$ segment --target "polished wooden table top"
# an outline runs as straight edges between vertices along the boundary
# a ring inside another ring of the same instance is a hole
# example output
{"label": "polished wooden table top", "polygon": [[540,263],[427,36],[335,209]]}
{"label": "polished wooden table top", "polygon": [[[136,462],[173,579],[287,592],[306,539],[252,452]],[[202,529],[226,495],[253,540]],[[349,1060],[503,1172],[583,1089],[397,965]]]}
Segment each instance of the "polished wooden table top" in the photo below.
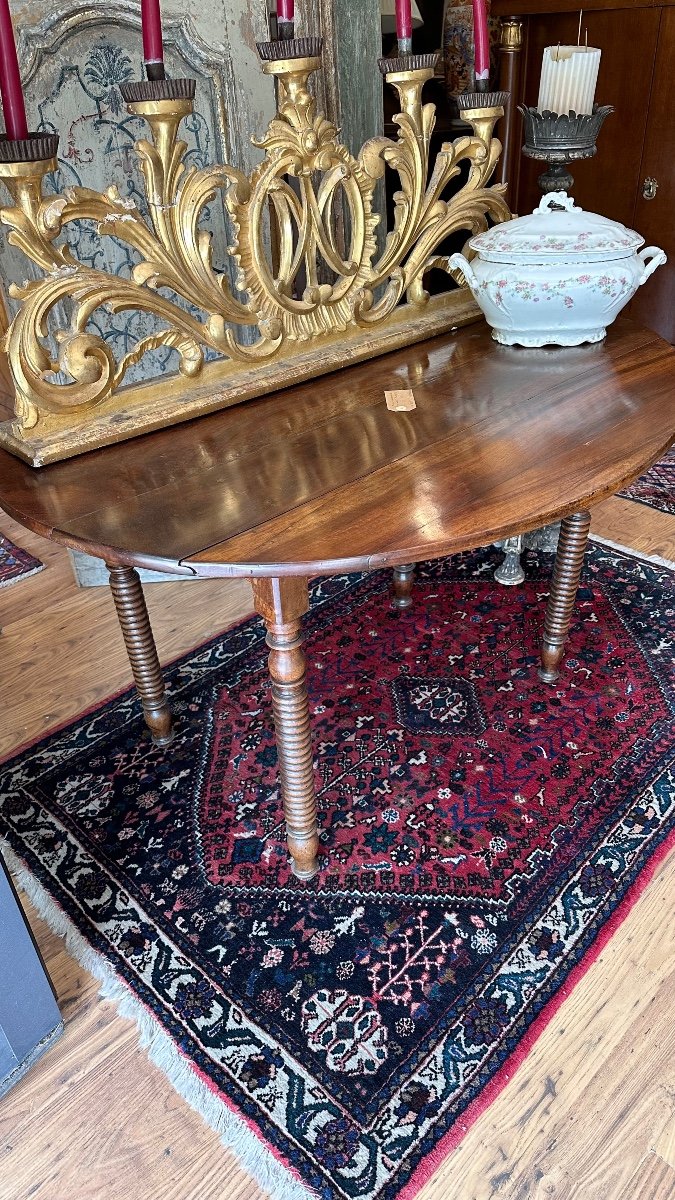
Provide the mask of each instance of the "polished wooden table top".
{"label": "polished wooden table top", "polygon": [[[206,575],[281,576],[368,568],[404,563],[485,544],[588,507],[617,491],[663,453],[675,435],[675,348],[623,319],[601,344],[570,349],[529,350],[497,346],[483,323],[205,418],[38,470],[0,451],[0,505],[18,521],[55,540],[117,562]],[[384,392],[412,388],[417,408],[406,413],[387,409]]]}

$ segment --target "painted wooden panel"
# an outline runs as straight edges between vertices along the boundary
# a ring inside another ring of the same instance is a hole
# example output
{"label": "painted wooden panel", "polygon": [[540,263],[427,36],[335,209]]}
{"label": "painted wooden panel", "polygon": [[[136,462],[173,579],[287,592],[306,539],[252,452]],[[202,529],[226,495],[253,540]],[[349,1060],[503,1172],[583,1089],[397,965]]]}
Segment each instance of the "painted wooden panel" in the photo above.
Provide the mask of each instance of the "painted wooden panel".
{"label": "painted wooden panel", "polygon": [[[305,18],[307,33],[324,38],[324,73],[316,82],[317,100],[330,120],[338,126],[343,141],[351,152],[356,154],[367,139],[382,133],[384,125],[383,100],[383,80],[377,63],[382,53],[380,0],[319,0],[319,4],[308,4]],[[377,230],[378,246],[382,248],[385,236],[385,196],[383,184],[379,184],[374,197],[374,207],[383,216]]]}
{"label": "painted wooden panel", "polygon": [[[53,192],[77,184],[101,189],[112,183],[146,213],[144,191],[133,148],[134,142],[147,132],[143,121],[128,114],[118,88],[123,81],[141,77],[140,5],[132,0],[97,0],[55,8],[43,0],[14,8],[30,128],[60,132],[59,170],[47,183]],[[275,110],[274,82],[261,72],[254,42],[269,36],[266,0],[219,0],[206,7],[193,0],[165,0],[162,6],[168,74],[193,76],[197,82],[195,113],[183,126],[190,167],[224,159],[250,173],[262,156],[250,138],[265,129]],[[376,64],[380,49],[380,0],[324,0],[299,11],[298,32],[320,33],[325,39],[325,70],[316,87],[328,117],[341,124],[346,142],[353,149],[382,128],[382,81]],[[128,274],[136,262],[132,252],[112,237],[101,241],[90,222],[71,225],[67,235],[77,259],[115,273]],[[134,312],[112,313],[96,311],[91,326],[122,354],[157,327],[153,316]],[[233,277],[233,264],[227,252],[232,234],[219,196],[209,205],[205,225],[212,232],[215,266]],[[176,371],[176,352],[164,347],[148,352],[127,374],[128,383]],[[3,280],[21,282],[37,272],[0,232],[0,268]],[[67,324],[68,313],[63,307],[57,314],[58,325]],[[255,330],[244,330],[242,340],[255,339]]]}
{"label": "painted wooden panel", "polygon": [[[20,26],[19,46],[31,128],[60,132],[59,171],[47,182],[50,189],[58,192],[69,186],[85,185],[101,189],[112,183],[146,214],[145,194],[133,147],[136,140],[147,133],[145,122],[129,114],[119,92],[119,83],[141,76],[140,8],[128,0],[98,3],[76,6],[35,19],[38,5],[31,7],[32,25]],[[251,143],[250,134],[267,123],[274,108],[273,84],[260,73],[255,52],[253,28],[221,21],[222,32],[238,34],[233,46],[215,44],[189,15],[172,13],[172,4],[165,5],[165,46],[168,74],[194,77],[197,82],[195,113],[183,125],[183,134],[188,144],[187,165],[198,168],[225,158],[249,172],[262,157]],[[69,226],[68,238],[77,259],[118,274],[129,274],[136,260],[133,252],[113,238],[100,239],[91,223],[82,221]],[[152,316],[131,311],[114,314],[97,310],[91,321],[93,329],[113,345],[116,355],[123,354],[140,338],[151,334],[157,325]],[[227,251],[231,236],[220,195],[210,204],[204,225],[213,233],[214,265],[233,277],[233,265]],[[146,354],[127,376],[129,383],[177,370],[176,351],[161,347]],[[20,281],[35,270],[3,239],[0,255],[3,278]],[[57,315],[58,325],[67,323],[67,312],[62,308]]]}

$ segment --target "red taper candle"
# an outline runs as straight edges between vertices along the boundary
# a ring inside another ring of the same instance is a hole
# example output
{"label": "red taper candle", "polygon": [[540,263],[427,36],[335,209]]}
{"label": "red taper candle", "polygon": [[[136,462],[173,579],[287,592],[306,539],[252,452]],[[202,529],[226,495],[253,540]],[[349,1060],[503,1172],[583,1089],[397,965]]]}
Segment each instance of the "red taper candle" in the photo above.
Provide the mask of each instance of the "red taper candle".
{"label": "red taper candle", "polygon": [[487,17],[485,0],[472,0],[473,6],[474,40],[475,74],[476,84],[479,90],[486,90],[489,85],[490,63],[490,52]]}
{"label": "red taper candle", "polygon": [[0,92],[7,136],[13,140],[27,139],[28,133],[24,102],[13,30],[8,0],[0,0]]}
{"label": "red taper candle", "polygon": [[281,39],[292,39],[294,36],[294,0],[277,0],[277,22],[278,34]]}
{"label": "red taper candle", "polygon": [[399,51],[402,53],[410,53],[412,45],[412,17],[411,0],[395,0],[395,9],[396,29]]}
{"label": "red taper candle", "polygon": [[164,57],[162,31],[159,0],[141,0],[142,33],[143,41],[143,56],[145,64],[163,64]]}

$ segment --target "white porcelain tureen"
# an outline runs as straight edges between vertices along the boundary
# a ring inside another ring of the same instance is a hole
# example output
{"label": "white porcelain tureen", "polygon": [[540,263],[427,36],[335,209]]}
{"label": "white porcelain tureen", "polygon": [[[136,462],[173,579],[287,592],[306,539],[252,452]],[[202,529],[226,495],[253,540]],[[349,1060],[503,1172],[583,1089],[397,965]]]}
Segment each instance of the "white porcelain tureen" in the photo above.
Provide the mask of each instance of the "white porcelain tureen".
{"label": "white porcelain tureen", "polygon": [[461,253],[450,256],[449,266],[460,269],[493,331],[493,337],[502,344],[535,347],[547,345],[571,346],[603,339],[609,326],[638,289],[666,259],[665,252],[654,246],[638,250],[645,238],[621,224],[579,208],[565,192],[556,192],[546,195],[532,215],[500,224],[468,241],[476,256],[470,263]]}

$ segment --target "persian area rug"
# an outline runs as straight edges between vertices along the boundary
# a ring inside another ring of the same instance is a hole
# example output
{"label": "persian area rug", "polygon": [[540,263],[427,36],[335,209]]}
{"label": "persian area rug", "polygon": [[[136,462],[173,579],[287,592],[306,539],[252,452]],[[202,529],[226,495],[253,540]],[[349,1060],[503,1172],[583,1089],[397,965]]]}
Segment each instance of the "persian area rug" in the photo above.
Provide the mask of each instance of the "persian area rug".
{"label": "persian area rug", "polygon": [[22,578],[35,574],[44,569],[44,564],[28,552],[17,546],[8,538],[0,533],[0,588],[8,586]]}
{"label": "persian area rug", "polygon": [[617,495],[646,505],[671,515],[675,515],[675,446],[668,453],[665,457],[655,464],[634,483]]}
{"label": "persian area rug", "polygon": [[524,555],[528,579],[520,588],[503,588],[491,578],[501,552],[480,551],[420,567],[413,609],[396,613],[389,605],[390,572],[318,581],[307,623],[307,647],[323,852],[322,874],[306,886],[289,873],[278,789],[262,624],[248,621],[168,669],[178,736],[165,751],[152,746],[130,692],[29,748],[0,768],[1,813],[6,841],[32,874],[32,894],[62,930],[70,930],[72,948],[108,978],[108,990],[137,1014],[156,1058],[273,1196],[351,1200],[410,1199],[496,1093],[570,986],[624,914],[672,835],[675,822],[673,755],[673,576],[663,569],[594,544],[590,550],[561,680],[552,688],[537,681],[537,648],[551,568],[550,556]]}

